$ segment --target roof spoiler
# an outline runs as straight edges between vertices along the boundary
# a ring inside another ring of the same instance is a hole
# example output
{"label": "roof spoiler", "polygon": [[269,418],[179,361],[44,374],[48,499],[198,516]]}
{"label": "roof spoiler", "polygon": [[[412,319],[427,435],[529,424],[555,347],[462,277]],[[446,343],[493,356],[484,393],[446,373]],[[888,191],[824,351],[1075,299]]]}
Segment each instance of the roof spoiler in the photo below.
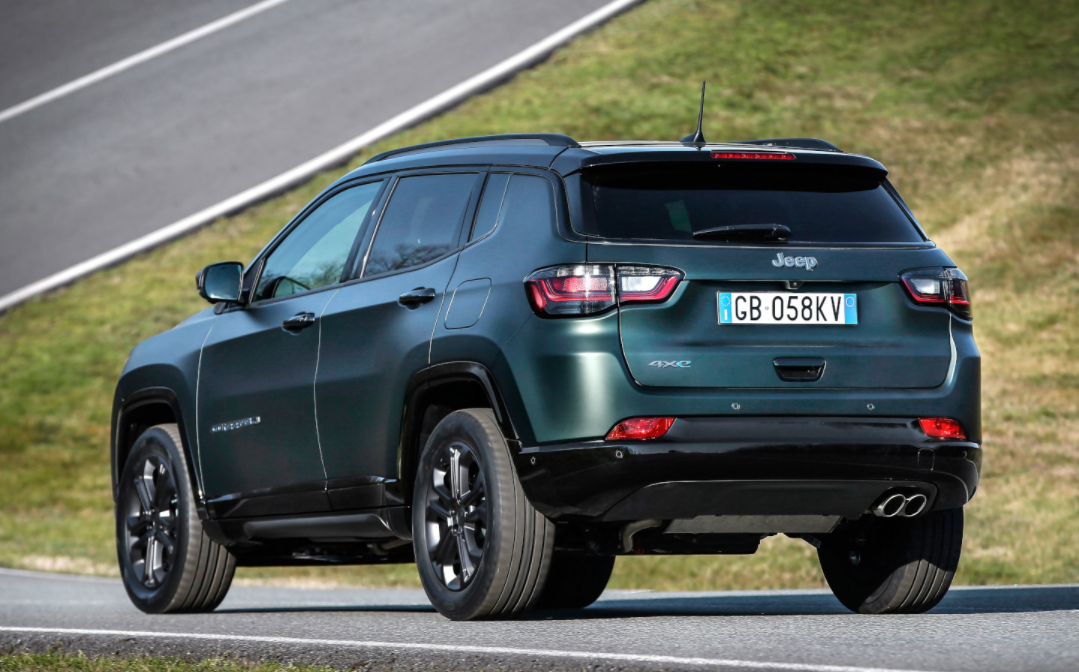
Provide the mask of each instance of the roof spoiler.
{"label": "roof spoiler", "polygon": [[776,139],[768,139],[741,141],[726,144],[748,144],[753,145],[768,146],[836,152],[841,152],[841,150],[833,144],[824,140],[813,138],[778,138]]}
{"label": "roof spoiler", "polygon": [[389,158],[453,148],[465,148],[489,146],[506,146],[539,145],[573,148],[580,147],[579,143],[571,137],[561,134],[536,133],[538,134],[505,134],[469,137],[408,146],[387,151],[379,154],[366,161],[364,165],[384,160]]}

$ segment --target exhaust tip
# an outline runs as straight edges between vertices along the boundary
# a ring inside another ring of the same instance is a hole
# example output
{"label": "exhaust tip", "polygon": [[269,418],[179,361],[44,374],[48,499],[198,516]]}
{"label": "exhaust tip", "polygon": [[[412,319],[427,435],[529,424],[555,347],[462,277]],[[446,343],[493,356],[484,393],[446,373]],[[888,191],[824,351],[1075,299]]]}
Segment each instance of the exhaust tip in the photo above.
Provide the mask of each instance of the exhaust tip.
{"label": "exhaust tip", "polygon": [[896,493],[886,497],[873,509],[873,513],[879,517],[890,518],[894,517],[904,510],[908,498],[902,494]]}
{"label": "exhaust tip", "polygon": [[902,516],[907,518],[914,517],[923,512],[927,504],[927,497],[923,494],[917,493],[907,498],[902,510]]}

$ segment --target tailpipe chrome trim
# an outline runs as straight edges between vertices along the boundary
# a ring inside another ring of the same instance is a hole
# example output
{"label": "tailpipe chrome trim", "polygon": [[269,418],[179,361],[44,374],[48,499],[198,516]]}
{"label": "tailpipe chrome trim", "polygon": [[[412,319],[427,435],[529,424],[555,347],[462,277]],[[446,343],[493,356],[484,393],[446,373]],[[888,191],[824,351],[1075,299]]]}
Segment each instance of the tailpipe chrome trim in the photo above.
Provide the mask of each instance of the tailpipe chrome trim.
{"label": "tailpipe chrome trim", "polygon": [[909,518],[914,517],[922,513],[925,509],[929,500],[924,494],[919,493],[915,493],[907,498],[900,515]]}
{"label": "tailpipe chrome trim", "polygon": [[907,501],[907,497],[900,493],[894,493],[882,499],[873,510],[874,515],[885,518],[892,518],[899,514],[904,508]]}
{"label": "tailpipe chrome trim", "polygon": [[921,514],[926,510],[928,503],[928,497],[924,494],[917,492],[910,493],[900,492],[894,492],[883,496],[871,510],[875,516],[886,518],[902,517],[907,518],[915,517]]}

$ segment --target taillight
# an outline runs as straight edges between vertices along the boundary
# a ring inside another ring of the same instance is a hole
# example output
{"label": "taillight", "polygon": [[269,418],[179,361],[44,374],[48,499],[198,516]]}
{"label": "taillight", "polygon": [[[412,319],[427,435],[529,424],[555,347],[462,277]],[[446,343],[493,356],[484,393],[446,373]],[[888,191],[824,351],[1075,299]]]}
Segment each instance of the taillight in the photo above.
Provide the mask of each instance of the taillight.
{"label": "taillight", "polygon": [[628,303],[659,302],[668,299],[683,277],[682,272],[675,269],[643,266],[617,266],[606,264],[577,264],[547,268],[534,272],[525,279],[526,291],[533,310],[541,316],[554,317],[581,316],[598,314],[612,308],[617,302]]}
{"label": "taillight", "polygon": [[901,279],[913,299],[919,303],[938,304],[947,307],[964,320],[972,320],[972,310],[967,277],[958,268],[922,268],[905,272],[901,275]]}
{"label": "taillight", "polygon": [[615,288],[614,267],[610,265],[596,265],[583,264],[554,267],[540,270],[529,275],[525,281],[530,303],[537,314],[549,316],[579,316],[599,313],[615,306]]}
{"label": "taillight", "polygon": [[959,423],[955,420],[948,418],[919,418],[919,423],[924,433],[931,438],[938,439],[950,439],[965,440],[966,437]]}
{"label": "taillight", "polygon": [[666,300],[673,292],[683,276],[682,272],[675,269],[656,267],[634,266],[617,266],[617,273],[619,284],[618,298],[620,303],[641,302],[657,302]]}
{"label": "taillight", "polygon": [[667,433],[675,420],[675,417],[640,417],[620,421],[606,436],[606,440],[622,440],[629,439],[642,440],[659,438]]}

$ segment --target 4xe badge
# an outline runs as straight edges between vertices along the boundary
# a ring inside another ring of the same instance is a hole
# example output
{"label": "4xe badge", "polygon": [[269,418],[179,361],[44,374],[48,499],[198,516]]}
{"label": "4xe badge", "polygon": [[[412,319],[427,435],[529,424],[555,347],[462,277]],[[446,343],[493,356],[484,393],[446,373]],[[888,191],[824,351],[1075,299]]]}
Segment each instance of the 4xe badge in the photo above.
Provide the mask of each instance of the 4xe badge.
{"label": "4xe badge", "polygon": [[781,253],[777,253],[777,258],[772,260],[771,263],[774,267],[780,268],[784,267],[791,268],[795,267],[804,268],[809,271],[813,271],[818,264],[816,258],[811,256],[804,257],[800,256],[795,257],[785,256]]}
{"label": "4xe badge", "polygon": [[674,361],[667,361],[657,360],[650,363],[649,366],[660,368],[690,368],[691,362],[690,360]]}

